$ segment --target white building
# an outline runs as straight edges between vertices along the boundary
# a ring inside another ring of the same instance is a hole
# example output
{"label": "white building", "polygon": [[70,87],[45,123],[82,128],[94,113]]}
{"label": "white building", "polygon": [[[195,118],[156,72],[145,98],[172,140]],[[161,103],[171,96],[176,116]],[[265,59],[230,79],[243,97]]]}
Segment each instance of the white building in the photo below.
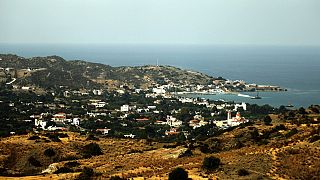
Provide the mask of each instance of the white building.
{"label": "white building", "polygon": [[47,124],[47,122],[42,120],[36,119],[35,120],[35,126],[38,127],[40,126],[42,129],[45,129],[45,127]]}
{"label": "white building", "polygon": [[235,111],[239,110],[237,109],[240,108],[241,108],[246,111],[247,110],[247,106],[245,102],[240,103],[242,104],[235,104],[234,112]]}
{"label": "white building", "polygon": [[153,88],[153,92],[157,94],[165,94],[166,92],[167,91],[163,88]]}
{"label": "white building", "polygon": [[101,90],[96,90],[96,89],[92,91],[94,95],[98,95],[98,96],[102,95],[103,91]]}
{"label": "white building", "polygon": [[72,123],[73,125],[78,126],[80,125],[80,119],[78,118],[73,118]]}
{"label": "white building", "polygon": [[240,112],[237,112],[236,117],[232,117],[231,112],[230,110],[227,115],[227,119],[226,120],[218,121],[214,121],[214,123],[215,123],[217,127],[224,128],[230,127],[237,126],[243,123],[249,122],[250,121],[246,119],[242,117],[241,118]]}
{"label": "white building", "polygon": [[120,109],[121,112],[128,112],[129,110],[129,105],[122,105]]}

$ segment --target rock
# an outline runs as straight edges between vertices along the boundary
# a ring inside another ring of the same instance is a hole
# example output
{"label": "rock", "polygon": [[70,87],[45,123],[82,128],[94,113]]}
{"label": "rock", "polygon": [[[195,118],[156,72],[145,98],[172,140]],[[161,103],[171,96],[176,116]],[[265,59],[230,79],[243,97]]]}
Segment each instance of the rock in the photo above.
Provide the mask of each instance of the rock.
{"label": "rock", "polygon": [[52,174],[56,172],[60,167],[61,166],[57,163],[52,163],[54,164],[50,164],[47,169],[43,170],[42,173],[44,174],[48,173],[46,174]]}
{"label": "rock", "polygon": [[188,156],[192,155],[192,151],[188,148],[176,148],[176,151],[174,148],[174,150],[169,152],[168,154],[164,154],[164,156],[162,157],[167,158],[179,158]]}

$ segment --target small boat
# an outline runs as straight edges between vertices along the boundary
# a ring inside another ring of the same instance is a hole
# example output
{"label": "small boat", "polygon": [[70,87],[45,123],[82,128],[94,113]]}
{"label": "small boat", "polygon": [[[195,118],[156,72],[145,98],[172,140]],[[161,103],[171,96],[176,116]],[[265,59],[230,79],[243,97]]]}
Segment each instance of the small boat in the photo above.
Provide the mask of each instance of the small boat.
{"label": "small boat", "polygon": [[257,93],[257,95],[250,98],[253,99],[262,99],[259,95],[259,93]]}
{"label": "small boat", "polygon": [[289,104],[284,107],[286,107],[290,108],[295,107],[291,104]]}

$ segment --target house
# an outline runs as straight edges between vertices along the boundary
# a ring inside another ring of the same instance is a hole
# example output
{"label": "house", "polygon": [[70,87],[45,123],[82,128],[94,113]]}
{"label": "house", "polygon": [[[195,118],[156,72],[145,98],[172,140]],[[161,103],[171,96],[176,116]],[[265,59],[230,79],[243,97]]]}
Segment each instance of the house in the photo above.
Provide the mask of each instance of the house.
{"label": "house", "polygon": [[96,89],[92,91],[94,95],[101,96],[103,92],[102,90],[96,90]]}
{"label": "house", "polygon": [[240,112],[237,112],[236,117],[231,117],[231,113],[229,110],[228,114],[227,119],[228,117],[227,122],[228,120],[228,125],[232,127],[235,126],[237,126],[243,123],[249,122],[250,121],[246,119],[242,117],[241,118]]}
{"label": "house", "polygon": [[178,120],[175,118],[171,116],[167,116],[167,120],[166,124],[172,127],[180,127],[182,125],[182,121]]}
{"label": "house", "polygon": [[78,126],[80,125],[80,119],[78,118],[73,118],[72,123],[73,125]]}
{"label": "house", "polygon": [[152,89],[153,93],[158,94],[165,94],[166,93],[166,89],[165,91],[164,87],[159,87],[161,88],[154,88]]}
{"label": "house", "polygon": [[218,121],[214,121],[214,123],[215,123],[217,127],[224,128],[230,127],[237,126],[243,123],[249,122],[250,121],[246,119],[242,117],[241,118],[240,112],[237,112],[236,117],[232,117],[231,112],[232,111],[228,111],[227,118],[226,120]]}
{"label": "house", "polygon": [[122,105],[120,109],[121,112],[128,112],[129,110],[129,105]]}
{"label": "house", "polygon": [[107,135],[111,129],[104,128],[102,129],[96,129],[96,132],[102,133],[103,135]]}
{"label": "house", "polygon": [[52,120],[55,122],[64,122],[66,119],[66,114],[62,112],[60,113],[54,114]]}
{"label": "house", "polygon": [[39,127],[43,129],[47,129],[45,128],[47,124],[47,121],[39,120],[40,119],[35,119],[35,127]]}
{"label": "house", "polygon": [[139,118],[137,119],[136,120],[136,121],[141,122],[145,122],[151,120],[148,118]]}
{"label": "house", "polygon": [[241,108],[246,111],[247,110],[247,106],[245,102],[240,103],[242,104],[235,104],[234,107],[235,105],[234,111],[238,111],[238,108]]}
{"label": "house", "polygon": [[165,135],[168,135],[166,136],[171,135],[176,135],[180,133],[176,128],[171,128],[170,131],[165,131]]}
{"label": "house", "polygon": [[23,90],[31,90],[31,88],[27,86],[24,86],[20,88]]}
{"label": "house", "polygon": [[128,135],[124,135],[124,137],[129,138],[133,138],[137,135],[130,134]]}

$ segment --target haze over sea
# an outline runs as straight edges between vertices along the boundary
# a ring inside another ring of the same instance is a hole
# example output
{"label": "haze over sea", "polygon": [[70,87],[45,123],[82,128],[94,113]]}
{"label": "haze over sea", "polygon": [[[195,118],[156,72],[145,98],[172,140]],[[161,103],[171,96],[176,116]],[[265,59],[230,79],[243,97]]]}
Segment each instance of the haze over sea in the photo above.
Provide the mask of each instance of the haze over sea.
{"label": "haze over sea", "polygon": [[[0,53],[11,53],[26,57],[57,55],[69,60],[78,59],[106,64],[113,66],[134,66],[150,64],[156,65],[158,59],[160,65],[170,65],[186,69],[196,70],[216,77],[221,76],[225,78],[235,80],[240,79],[250,83],[277,85],[288,89],[288,92],[263,92],[259,95],[263,98],[259,100],[253,100],[249,98],[232,95],[205,95],[200,97],[215,99],[233,100],[237,102],[246,102],[260,104],[269,104],[276,107],[291,104],[297,107],[303,106],[307,107],[312,104],[320,104],[320,47],[298,47],[252,46],[234,46],[192,45],[87,45],[75,45],[71,44],[67,45],[41,44],[0,44]],[[242,93],[245,94],[256,95],[256,93]]]}

